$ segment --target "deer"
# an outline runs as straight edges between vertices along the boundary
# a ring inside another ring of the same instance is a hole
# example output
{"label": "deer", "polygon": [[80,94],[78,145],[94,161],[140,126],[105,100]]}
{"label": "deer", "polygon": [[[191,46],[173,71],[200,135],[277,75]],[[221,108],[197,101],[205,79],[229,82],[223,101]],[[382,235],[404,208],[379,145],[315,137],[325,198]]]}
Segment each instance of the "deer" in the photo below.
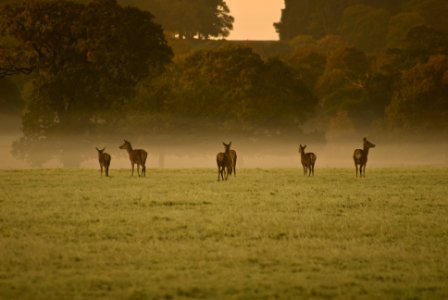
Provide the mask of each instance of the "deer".
{"label": "deer", "polygon": [[361,177],[365,177],[365,171],[368,158],[369,150],[371,148],[375,148],[373,147],[377,146],[369,141],[364,137],[363,140],[363,149],[355,149],[353,155],[356,171],[356,177],[358,177],[358,164],[359,166],[359,176]]}
{"label": "deer", "polygon": [[299,152],[301,155],[301,162],[303,167],[304,173],[304,175],[306,175],[308,171],[308,176],[311,176],[311,173],[314,177],[314,168],[317,157],[313,152],[305,153],[305,148],[308,146],[300,144],[299,148]]}
{"label": "deer", "polygon": [[[220,181],[220,176],[223,181],[228,179],[229,174],[233,173],[232,172],[232,166],[234,165],[230,148],[231,144],[231,142],[227,144],[223,142],[223,144],[225,148],[225,152],[222,152],[218,153],[216,158],[218,169],[218,181]],[[224,180],[224,172],[226,176]]]}
{"label": "deer", "polygon": [[[134,173],[134,165],[137,164],[137,172],[139,177],[142,176],[146,176],[146,167],[145,165],[147,157],[147,153],[145,150],[141,149],[133,149],[131,144],[129,141],[125,140],[124,139],[124,143],[118,148],[122,149],[127,150],[132,167],[132,177]],[[140,165],[142,168],[142,174],[140,174]]]}
{"label": "deer", "polygon": [[103,173],[103,166],[105,169],[105,176],[109,177],[109,168],[111,160],[111,156],[107,153],[104,152],[105,148],[101,149],[98,149],[96,146],[96,149],[98,153],[98,158],[100,166],[101,174],[102,177]]}

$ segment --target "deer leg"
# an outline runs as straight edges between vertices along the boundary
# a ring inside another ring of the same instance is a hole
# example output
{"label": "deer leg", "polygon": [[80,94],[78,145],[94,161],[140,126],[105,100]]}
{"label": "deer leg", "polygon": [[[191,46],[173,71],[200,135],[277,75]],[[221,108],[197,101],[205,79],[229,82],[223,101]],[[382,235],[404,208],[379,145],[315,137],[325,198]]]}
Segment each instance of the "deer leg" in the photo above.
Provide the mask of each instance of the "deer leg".
{"label": "deer leg", "polygon": [[140,173],[140,166],[141,165],[137,164],[137,171],[139,178],[141,176]]}
{"label": "deer leg", "polygon": [[109,175],[109,171],[108,173],[109,168],[107,165],[105,168],[105,173],[107,178]]}
{"label": "deer leg", "polygon": [[132,167],[132,175],[131,173],[132,177],[134,173],[134,163],[131,163]]}
{"label": "deer leg", "polygon": [[146,166],[144,165],[142,165],[142,174],[145,178],[146,176]]}
{"label": "deer leg", "polygon": [[104,166],[100,165],[100,171],[101,177],[103,174],[103,167]]}

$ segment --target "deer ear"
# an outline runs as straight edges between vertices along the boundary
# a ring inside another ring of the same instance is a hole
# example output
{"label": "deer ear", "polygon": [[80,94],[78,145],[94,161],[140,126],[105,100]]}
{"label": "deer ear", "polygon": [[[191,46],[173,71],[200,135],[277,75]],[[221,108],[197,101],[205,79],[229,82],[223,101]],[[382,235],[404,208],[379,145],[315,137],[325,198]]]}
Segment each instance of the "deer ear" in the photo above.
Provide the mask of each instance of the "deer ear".
{"label": "deer ear", "polygon": [[366,141],[367,140],[365,136],[363,139],[363,141]]}
{"label": "deer ear", "polygon": [[94,148],[98,151],[100,150],[96,147]]}

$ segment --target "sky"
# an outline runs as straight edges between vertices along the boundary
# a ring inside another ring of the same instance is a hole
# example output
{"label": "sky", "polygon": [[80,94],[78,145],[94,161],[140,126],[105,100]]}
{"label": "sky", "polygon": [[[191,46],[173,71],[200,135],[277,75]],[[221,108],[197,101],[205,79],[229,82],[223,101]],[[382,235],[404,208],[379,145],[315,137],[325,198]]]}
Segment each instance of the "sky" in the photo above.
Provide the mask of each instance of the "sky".
{"label": "sky", "polygon": [[279,40],[272,23],[280,21],[281,10],[284,6],[284,0],[225,0],[230,10],[230,14],[235,18],[234,26],[233,30],[227,39],[232,40]]}

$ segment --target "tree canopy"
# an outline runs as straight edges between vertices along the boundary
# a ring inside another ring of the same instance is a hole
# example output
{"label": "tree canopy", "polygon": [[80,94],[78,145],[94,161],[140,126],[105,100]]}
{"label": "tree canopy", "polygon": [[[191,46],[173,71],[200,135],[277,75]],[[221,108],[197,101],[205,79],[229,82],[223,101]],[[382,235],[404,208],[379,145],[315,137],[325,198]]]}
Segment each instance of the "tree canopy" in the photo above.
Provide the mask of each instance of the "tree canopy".
{"label": "tree canopy", "polygon": [[230,14],[229,8],[224,0],[121,0],[120,3],[132,5],[151,12],[155,15],[157,22],[161,23],[165,30],[174,36],[183,39],[190,39],[194,38],[203,39],[224,37],[228,36],[233,27],[234,18]]}
{"label": "tree canopy", "polygon": [[368,52],[377,51],[389,45],[398,46],[411,28],[420,25],[425,25],[436,30],[448,31],[448,22],[446,17],[448,13],[448,7],[445,0],[390,0],[386,1],[368,0],[335,0],[331,1],[301,0],[285,0],[285,8],[282,12],[281,20],[275,26],[281,40],[290,40],[297,36],[309,35],[317,39],[330,35],[340,35],[353,46]]}
{"label": "tree canopy", "polygon": [[1,70],[4,75],[19,73],[31,74],[33,78],[26,93],[26,103],[23,115],[23,129],[26,139],[42,139],[57,134],[66,134],[70,132],[90,132],[98,121],[107,121],[108,110],[126,105],[126,101],[133,95],[136,84],[142,79],[154,74],[160,73],[171,60],[172,52],[165,39],[161,26],[154,23],[152,14],[130,7],[122,7],[114,0],[96,0],[86,5],[68,1],[25,1],[19,4],[8,5],[3,8],[1,29],[3,38]]}

